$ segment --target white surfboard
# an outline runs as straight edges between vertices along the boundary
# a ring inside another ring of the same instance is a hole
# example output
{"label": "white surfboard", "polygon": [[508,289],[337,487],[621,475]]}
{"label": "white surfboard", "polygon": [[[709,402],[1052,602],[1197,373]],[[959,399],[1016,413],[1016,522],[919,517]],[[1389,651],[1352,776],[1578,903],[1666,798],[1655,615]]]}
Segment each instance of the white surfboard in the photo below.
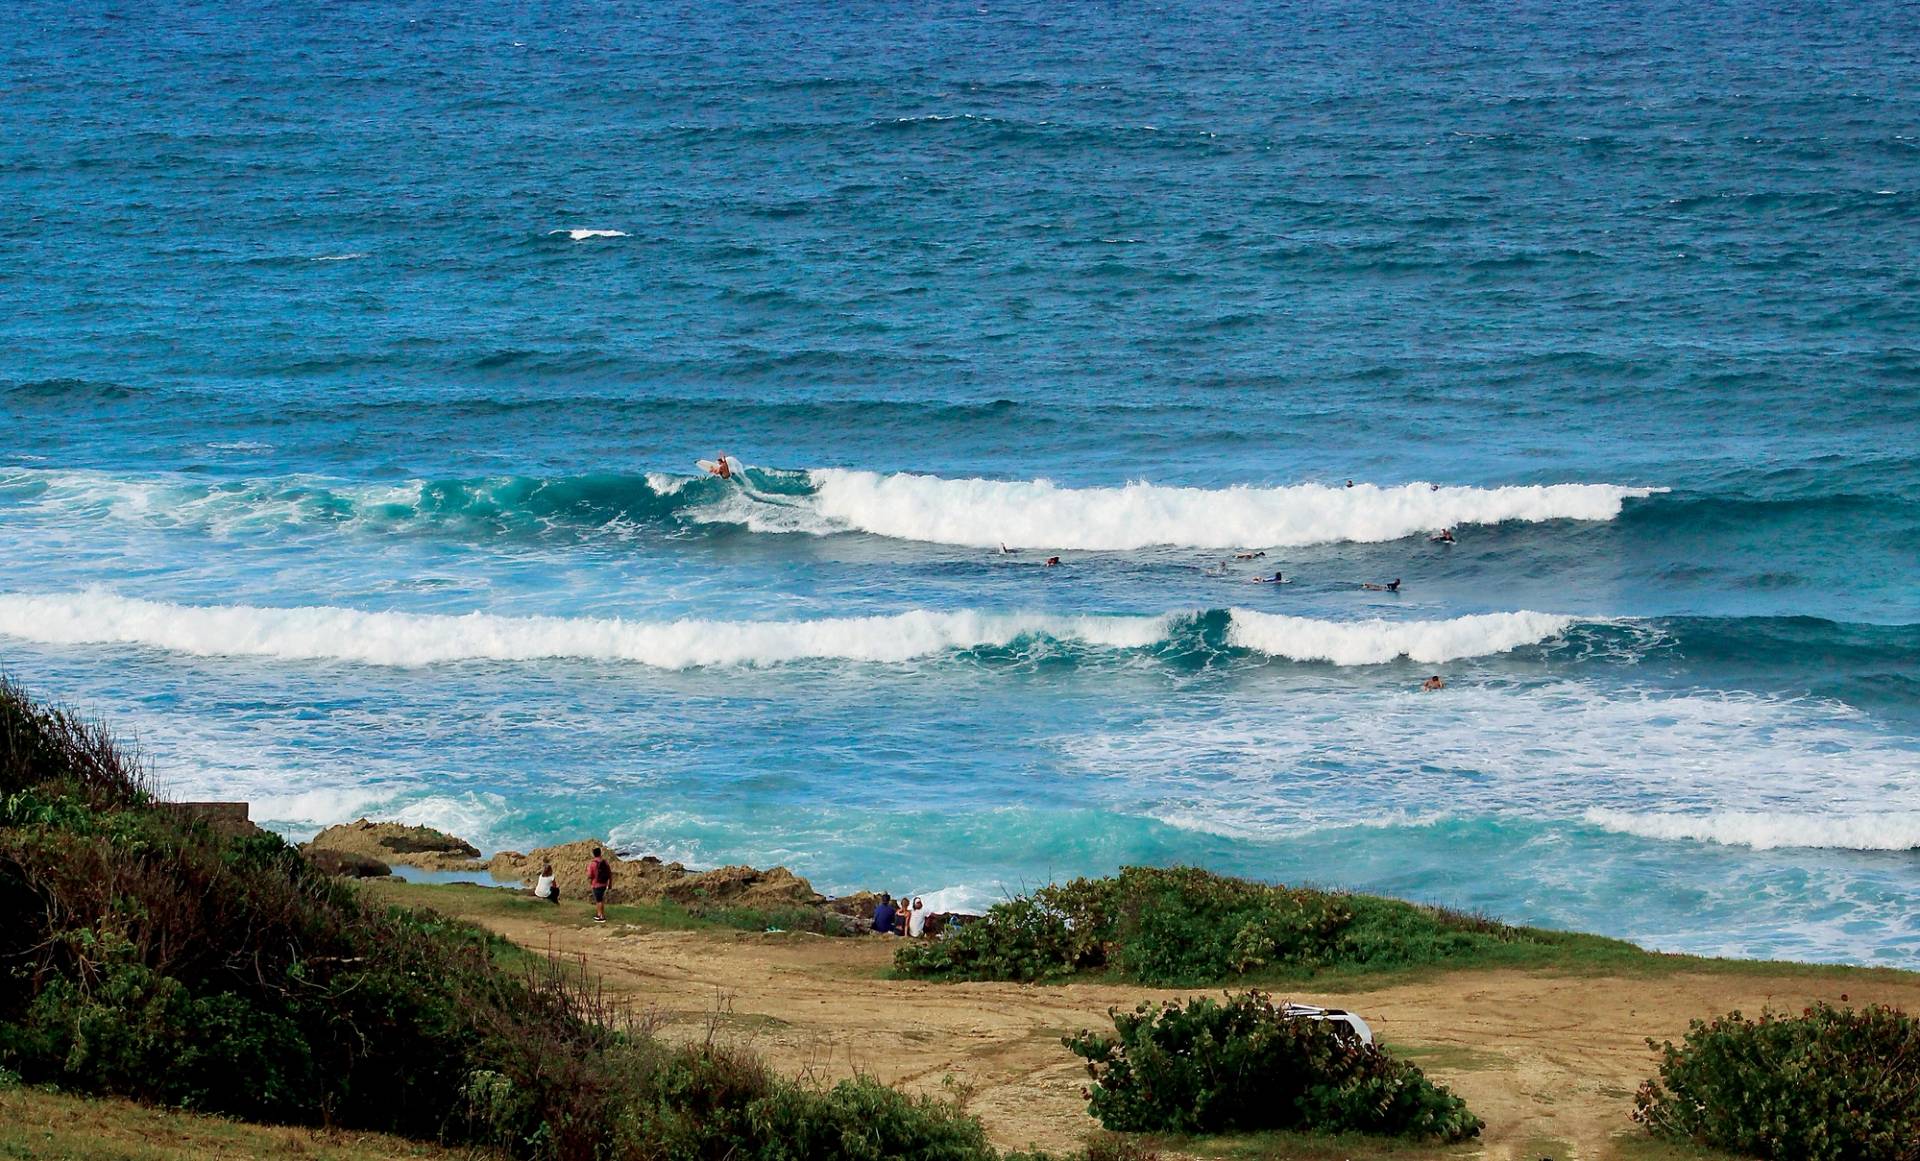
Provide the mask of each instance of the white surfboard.
{"label": "white surfboard", "polygon": [[[708,474],[718,476],[720,472],[720,465],[716,461],[704,459],[698,459],[695,465]],[[733,476],[739,476],[743,469],[743,465],[733,456],[726,457],[728,469]]]}

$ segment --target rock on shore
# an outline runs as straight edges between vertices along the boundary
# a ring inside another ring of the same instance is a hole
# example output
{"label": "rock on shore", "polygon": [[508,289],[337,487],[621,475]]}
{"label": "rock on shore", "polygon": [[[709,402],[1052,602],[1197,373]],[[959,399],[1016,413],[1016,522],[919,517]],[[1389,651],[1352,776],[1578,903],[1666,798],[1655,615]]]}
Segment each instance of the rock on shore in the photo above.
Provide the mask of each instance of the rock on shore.
{"label": "rock on shore", "polygon": [[630,860],[620,858],[604,840],[583,840],[522,853],[508,851],[497,854],[485,865],[493,878],[533,885],[544,862],[551,860],[564,899],[587,897],[586,869],[594,847],[600,847],[614,870],[613,884],[608,894],[608,902],[625,903],[665,900],[751,908],[816,907],[826,901],[808,882],[782,866],[763,871],[748,866],[731,866],[696,873],[675,862],[664,862],[651,856]]}
{"label": "rock on shore", "polygon": [[390,822],[373,822],[363,818],[354,822],[328,827],[301,848],[311,856],[316,852],[331,850],[364,857],[389,864],[397,863],[435,871],[454,871],[478,869],[479,850],[465,841],[429,827],[404,825]]}

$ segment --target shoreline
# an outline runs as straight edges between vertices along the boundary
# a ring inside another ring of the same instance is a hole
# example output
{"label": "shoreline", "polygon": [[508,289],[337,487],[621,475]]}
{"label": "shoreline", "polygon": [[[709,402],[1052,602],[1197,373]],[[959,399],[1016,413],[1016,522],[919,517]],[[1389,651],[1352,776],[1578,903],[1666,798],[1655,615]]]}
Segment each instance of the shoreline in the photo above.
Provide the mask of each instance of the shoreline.
{"label": "shoreline", "polygon": [[[365,818],[324,828],[298,847],[309,859],[334,855],[375,859],[380,865],[336,871],[357,878],[381,878],[423,886],[470,884],[529,896],[543,858],[552,858],[563,900],[586,900],[584,865],[596,845],[614,866],[615,881],[607,896],[609,905],[667,902],[697,909],[792,920],[803,911],[818,916],[820,927],[802,923],[798,929],[841,935],[870,934],[869,921],[880,891],[864,890],[833,896],[816,891],[808,879],[781,865],[763,870],[739,863],[700,869],[647,854],[624,853],[607,841],[587,837],[522,852],[507,850],[484,853],[463,839],[434,828]],[[1577,930],[1508,924],[1494,916],[1493,922],[1575,939],[1605,940],[1672,964],[1731,965],[1811,971],[1889,973],[1894,977],[1920,977],[1920,970],[1880,964],[1718,955],[1655,949],[1615,936]],[[952,910],[932,913],[931,935],[950,920],[978,917],[982,911]],[[1431,910],[1437,906],[1423,901],[1335,887],[1326,892],[1386,898]],[[395,874],[395,866],[410,868],[411,874]]]}

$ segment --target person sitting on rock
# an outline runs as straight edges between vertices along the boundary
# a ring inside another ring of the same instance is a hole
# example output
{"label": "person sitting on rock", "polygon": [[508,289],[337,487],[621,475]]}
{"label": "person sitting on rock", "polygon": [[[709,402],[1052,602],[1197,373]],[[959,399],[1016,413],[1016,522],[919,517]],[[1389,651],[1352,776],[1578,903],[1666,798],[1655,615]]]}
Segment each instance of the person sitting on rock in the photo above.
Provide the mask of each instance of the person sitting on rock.
{"label": "person sitting on rock", "polygon": [[908,935],[913,938],[922,938],[925,934],[929,910],[923,900],[919,897],[914,897],[909,908]]}
{"label": "person sitting on rock", "polygon": [[542,865],[534,890],[534,895],[557,905],[560,900],[560,892],[554,871],[550,861],[545,861]]}
{"label": "person sitting on rock", "polygon": [[882,893],[875,907],[872,918],[872,931],[878,934],[894,934],[894,926],[896,911],[889,894]]}

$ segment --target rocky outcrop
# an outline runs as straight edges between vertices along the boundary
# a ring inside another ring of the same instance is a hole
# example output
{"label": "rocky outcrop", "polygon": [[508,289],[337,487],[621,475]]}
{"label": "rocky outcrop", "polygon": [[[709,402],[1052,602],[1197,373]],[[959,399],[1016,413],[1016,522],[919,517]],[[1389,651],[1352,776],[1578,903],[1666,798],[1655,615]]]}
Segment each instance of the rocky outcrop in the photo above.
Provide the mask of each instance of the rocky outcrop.
{"label": "rocky outcrop", "polygon": [[586,871],[593,847],[600,847],[615,872],[608,896],[609,902],[645,902],[657,900],[767,909],[792,906],[817,906],[825,900],[807,881],[781,866],[764,871],[742,865],[695,873],[676,862],[664,862],[652,856],[629,860],[621,858],[602,840],[584,840],[526,852],[500,852],[486,865],[494,878],[532,886],[543,864],[550,860],[564,898],[582,898],[587,892]]}
{"label": "rocky outcrop", "polygon": [[429,870],[468,870],[477,868],[478,849],[464,841],[429,827],[370,821],[363,818],[354,822],[328,827],[301,848],[308,852],[330,850],[351,853],[387,863],[399,863]]}

